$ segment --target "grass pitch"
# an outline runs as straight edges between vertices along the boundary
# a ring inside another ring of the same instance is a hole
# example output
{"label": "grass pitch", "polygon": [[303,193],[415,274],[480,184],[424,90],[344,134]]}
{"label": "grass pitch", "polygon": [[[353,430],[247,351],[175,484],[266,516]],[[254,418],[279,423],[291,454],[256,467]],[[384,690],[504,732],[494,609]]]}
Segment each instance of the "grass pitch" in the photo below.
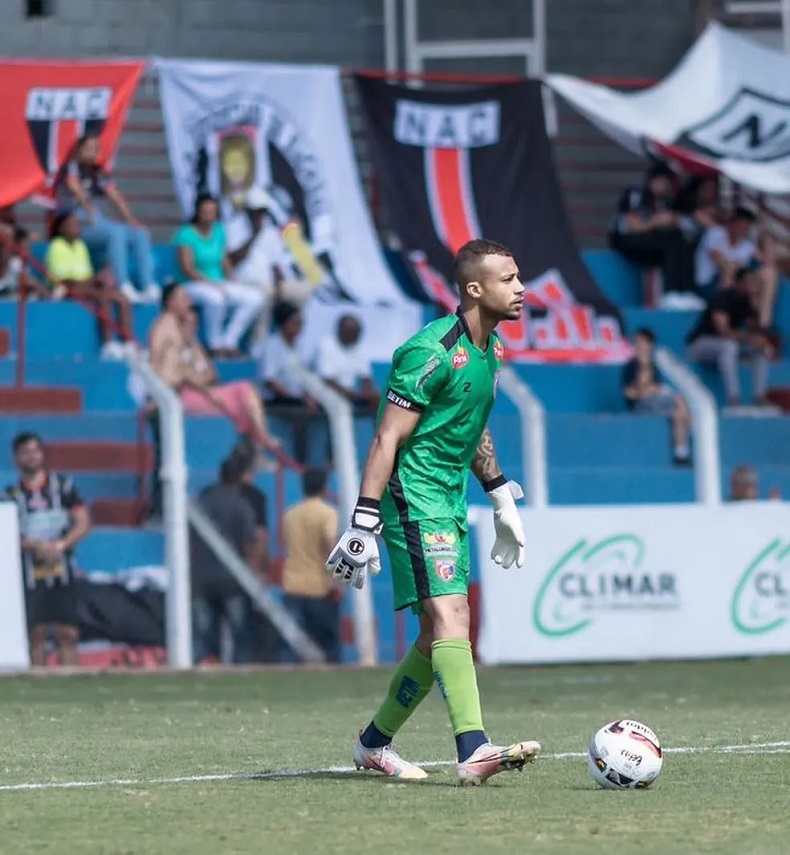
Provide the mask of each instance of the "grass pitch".
{"label": "grass pitch", "polygon": [[[479,674],[487,727],[494,740],[537,738],[546,754],[522,773],[504,773],[482,789],[457,789],[451,765],[437,767],[424,784],[396,784],[371,774],[327,770],[332,766],[349,767],[352,737],[373,711],[389,677],[384,671],[276,672],[2,679],[0,687],[0,853],[252,853],[300,855],[331,853],[586,853],[598,851],[650,855],[715,852],[723,855],[790,853],[790,660],[768,659],[750,661],[619,666],[488,669]],[[592,730],[612,719],[629,715],[654,726],[668,750],[661,777],[651,791],[596,791],[587,775],[583,753]],[[438,691],[431,694],[397,741],[404,755],[420,761],[452,761],[453,743]]]}

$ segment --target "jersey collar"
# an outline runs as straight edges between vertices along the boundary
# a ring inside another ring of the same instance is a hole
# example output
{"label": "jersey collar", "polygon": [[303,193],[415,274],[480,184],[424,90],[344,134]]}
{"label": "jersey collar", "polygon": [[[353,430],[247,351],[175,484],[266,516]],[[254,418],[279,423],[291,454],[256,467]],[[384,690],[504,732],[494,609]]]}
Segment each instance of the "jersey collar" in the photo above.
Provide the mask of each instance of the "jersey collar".
{"label": "jersey collar", "polygon": [[458,318],[458,322],[461,324],[464,334],[467,338],[471,346],[483,354],[487,353],[491,344],[491,336],[489,335],[485,348],[481,349],[473,341],[469,327],[465,317],[459,305],[459,307],[456,312]]}

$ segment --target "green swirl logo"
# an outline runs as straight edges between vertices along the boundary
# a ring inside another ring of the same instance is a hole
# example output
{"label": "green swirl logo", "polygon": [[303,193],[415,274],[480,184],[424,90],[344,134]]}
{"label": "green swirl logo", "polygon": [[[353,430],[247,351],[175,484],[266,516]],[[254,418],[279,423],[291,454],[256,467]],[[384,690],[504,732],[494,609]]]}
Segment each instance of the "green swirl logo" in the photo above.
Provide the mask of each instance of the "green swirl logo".
{"label": "green swirl logo", "polygon": [[[641,571],[645,553],[643,540],[634,534],[617,534],[593,544],[581,538],[557,560],[539,588],[533,607],[533,622],[540,633],[552,637],[562,637],[581,632],[593,622],[595,612],[609,608],[633,607],[656,592],[655,588],[668,587],[667,579],[654,579]],[[674,576],[671,584],[674,589]]]}
{"label": "green swirl logo", "polygon": [[777,537],[761,550],[743,572],[734,590],[731,602],[731,619],[736,629],[742,633],[752,635],[772,632],[785,624],[790,616],[790,546]]}

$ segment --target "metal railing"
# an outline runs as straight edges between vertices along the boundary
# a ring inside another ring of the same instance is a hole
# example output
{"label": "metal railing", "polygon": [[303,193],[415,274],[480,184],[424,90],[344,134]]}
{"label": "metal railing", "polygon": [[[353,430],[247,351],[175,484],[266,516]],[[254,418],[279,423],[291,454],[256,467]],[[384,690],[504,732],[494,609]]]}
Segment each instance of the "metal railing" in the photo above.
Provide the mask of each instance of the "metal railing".
{"label": "metal railing", "polygon": [[[307,391],[320,403],[327,417],[334,460],[338,481],[338,502],[342,529],[351,517],[359,491],[360,477],[355,439],[353,410],[349,401],[312,372],[300,365],[295,366]],[[371,666],[378,663],[378,648],[370,579],[364,589],[351,591],[355,630],[355,639],[360,665]]]}
{"label": "metal railing", "polygon": [[545,409],[526,383],[522,381],[512,367],[506,366],[499,372],[499,387],[511,400],[519,412],[521,429],[521,450],[525,498],[530,506],[540,508],[545,507],[548,503],[548,468],[546,442]]}
{"label": "metal railing", "polygon": [[173,668],[184,669],[192,666],[192,638],[189,543],[187,497],[187,470],[185,458],[184,417],[182,403],[177,394],[159,378],[142,355],[126,356],[126,363],[142,380],[148,393],[158,406],[160,422],[162,500],[165,546],[165,564],[168,571],[168,585],[166,601],[166,624],[168,665]]}
{"label": "metal railing", "polygon": [[657,367],[678,390],[684,399],[690,411],[693,429],[695,451],[694,456],[695,494],[697,502],[710,506],[715,506],[721,504],[721,471],[719,455],[718,419],[716,404],[713,395],[687,366],[664,347],[657,349],[655,359]]}

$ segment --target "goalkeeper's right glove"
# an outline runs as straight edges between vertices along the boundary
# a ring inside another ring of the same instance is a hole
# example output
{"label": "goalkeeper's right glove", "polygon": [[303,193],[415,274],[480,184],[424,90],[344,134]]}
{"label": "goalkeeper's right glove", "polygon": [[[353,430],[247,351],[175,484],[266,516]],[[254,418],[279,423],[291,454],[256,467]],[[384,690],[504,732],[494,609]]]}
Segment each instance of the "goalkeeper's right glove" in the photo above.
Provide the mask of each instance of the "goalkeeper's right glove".
{"label": "goalkeeper's right glove", "polygon": [[359,589],[363,588],[368,571],[372,575],[378,575],[381,567],[376,535],[381,531],[382,525],[378,500],[360,497],[353,512],[350,526],[345,531],[327,559],[325,566],[327,571],[336,579]]}

